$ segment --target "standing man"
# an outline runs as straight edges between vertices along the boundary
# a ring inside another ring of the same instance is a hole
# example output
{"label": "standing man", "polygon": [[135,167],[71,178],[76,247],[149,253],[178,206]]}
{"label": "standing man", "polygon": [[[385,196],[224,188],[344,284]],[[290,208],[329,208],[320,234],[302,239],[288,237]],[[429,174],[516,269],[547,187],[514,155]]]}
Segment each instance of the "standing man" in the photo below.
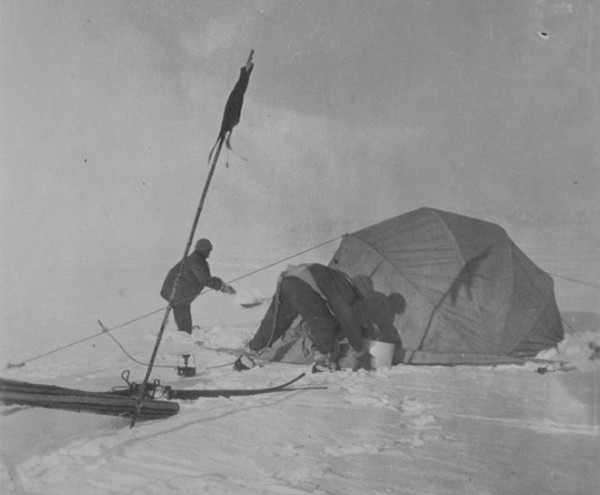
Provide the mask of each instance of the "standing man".
{"label": "standing man", "polygon": [[174,266],[167,275],[163,284],[160,294],[166,301],[170,301],[176,279],[182,261],[184,265],[175,292],[172,297],[171,304],[173,310],[174,318],[180,332],[191,335],[192,329],[191,304],[200,293],[206,287],[228,294],[235,294],[235,290],[223,282],[220,278],[211,276],[207,260],[212,250],[212,243],[204,238],[197,241],[194,252]]}

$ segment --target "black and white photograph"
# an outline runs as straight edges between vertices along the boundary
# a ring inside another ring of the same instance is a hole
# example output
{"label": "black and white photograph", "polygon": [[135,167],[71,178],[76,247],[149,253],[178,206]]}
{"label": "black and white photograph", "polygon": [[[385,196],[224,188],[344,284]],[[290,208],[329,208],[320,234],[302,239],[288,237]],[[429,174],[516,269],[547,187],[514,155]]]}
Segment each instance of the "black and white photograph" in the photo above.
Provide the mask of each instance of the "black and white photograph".
{"label": "black and white photograph", "polygon": [[590,495],[599,492],[600,477],[600,2],[587,0],[0,0],[0,492],[7,495],[524,495]]}

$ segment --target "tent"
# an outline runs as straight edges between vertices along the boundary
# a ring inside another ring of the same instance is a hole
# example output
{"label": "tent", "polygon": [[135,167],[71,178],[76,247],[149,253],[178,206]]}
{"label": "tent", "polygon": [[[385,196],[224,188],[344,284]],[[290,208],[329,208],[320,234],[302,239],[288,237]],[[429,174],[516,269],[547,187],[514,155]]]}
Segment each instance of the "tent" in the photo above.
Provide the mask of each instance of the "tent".
{"label": "tent", "polygon": [[498,225],[473,218],[430,208],[421,208],[344,236],[329,265],[354,277],[361,274],[371,276],[376,290],[386,294],[401,293],[406,301],[405,313],[397,317],[395,324],[402,342],[402,350],[397,353],[395,361],[414,364],[484,364],[518,362],[532,357],[542,350],[555,346],[563,337],[563,328],[554,293],[552,278],[529,259]]}

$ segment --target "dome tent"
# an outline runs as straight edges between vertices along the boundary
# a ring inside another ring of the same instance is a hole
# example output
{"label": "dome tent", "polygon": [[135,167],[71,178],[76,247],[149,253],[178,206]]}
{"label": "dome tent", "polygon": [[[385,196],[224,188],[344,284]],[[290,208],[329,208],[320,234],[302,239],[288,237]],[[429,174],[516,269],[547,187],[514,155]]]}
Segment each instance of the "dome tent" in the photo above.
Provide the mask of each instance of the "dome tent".
{"label": "dome tent", "polygon": [[415,364],[485,364],[521,361],[557,344],[563,337],[563,328],[556,301],[551,277],[539,268],[517,247],[500,226],[473,218],[429,208],[421,208],[344,236],[329,265],[352,276],[367,275],[372,277],[375,290],[388,294],[398,292],[406,299],[406,311],[396,322],[403,348],[396,356],[396,361]]}

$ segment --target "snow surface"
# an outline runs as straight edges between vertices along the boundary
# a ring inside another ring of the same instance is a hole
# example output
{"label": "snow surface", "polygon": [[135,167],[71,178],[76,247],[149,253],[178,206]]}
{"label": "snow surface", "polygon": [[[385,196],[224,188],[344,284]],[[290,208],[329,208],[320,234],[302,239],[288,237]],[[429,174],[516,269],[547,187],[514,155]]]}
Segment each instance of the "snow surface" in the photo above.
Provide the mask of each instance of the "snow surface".
{"label": "snow surface", "polygon": [[[384,370],[309,374],[285,392],[245,397],[205,399],[181,402],[181,411],[170,419],[139,422],[130,430],[128,419],[38,408],[1,407],[2,467],[0,482],[4,493],[57,495],[88,494],[345,494],[593,494],[600,483],[599,373],[600,359],[592,360],[590,342],[600,343],[599,318],[593,317],[581,328],[575,320],[563,344],[545,356],[567,363],[567,371],[532,363],[522,366],[470,367],[429,367],[397,366]],[[279,384],[309,370],[304,365],[270,364],[239,373],[231,368],[236,355],[217,349],[242,347],[255,330],[253,326],[209,326],[195,333],[201,344],[183,345],[172,341],[173,324],[168,325],[152,378],[182,388],[255,388]],[[133,362],[109,339],[104,337],[4,372],[1,377],[94,390],[107,390],[120,384],[119,373],[128,368],[134,381],[142,381],[146,368]],[[157,334],[122,331],[113,334],[139,360],[148,359]],[[180,379],[173,368],[179,353],[192,350],[198,375]],[[267,305],[248,310],[259,318]]]}
{"label": "snow surface", "polygon": [[[0,493],[35,494],[412,494],[599,494],[599,361],[591,361],[589,343],[600,333],[599,298],[598,116],[597,9],[593,2],[380,2],[205,2],[2,2],[2,140],[0,280],[0,367],[27,360],[26,366],[0,370],[1,377],[98,391],[121,385],[120,373],[128,368],[139,382],[146,368],[130,360],[96,325],[99,317],[137,360],[148,361],[161,320],[159,289],[168,270],[179,260],[208,167],[203,166],[223,112],[224,97],[251,45],[256,49],[256,66],[234,143],[250,160],[247,164],[233,156],[229,170],[220,163],[197,234],[212,240],[211,271],[242,291],[235,299],[209,293],[192,305],[203,346],[193,348],[199,375],[179,380],[173,368],[182,349],[165,336],[152,378],[190,388],[263,387],[296,377],[305,367],[275,364],[241,373],[232,370],[233,355],[207,348],[240,347],[258,325],[267,305],[242,310],[241,303],[271,296],[283,260],[329,263],[338,237],[425,205],[498,223],[538,266],[554,276],[556,296],[571,332],[554,357],[568,362],[569,372],[534,365],[491,367],[397,367],[380,371],[307,376],[286,393],[182,403],[180,413],[169,419],[139,423],[131,430],[128,420],[85,413],[0,406]],[[82,338],[82,343],[41,357]]]}

